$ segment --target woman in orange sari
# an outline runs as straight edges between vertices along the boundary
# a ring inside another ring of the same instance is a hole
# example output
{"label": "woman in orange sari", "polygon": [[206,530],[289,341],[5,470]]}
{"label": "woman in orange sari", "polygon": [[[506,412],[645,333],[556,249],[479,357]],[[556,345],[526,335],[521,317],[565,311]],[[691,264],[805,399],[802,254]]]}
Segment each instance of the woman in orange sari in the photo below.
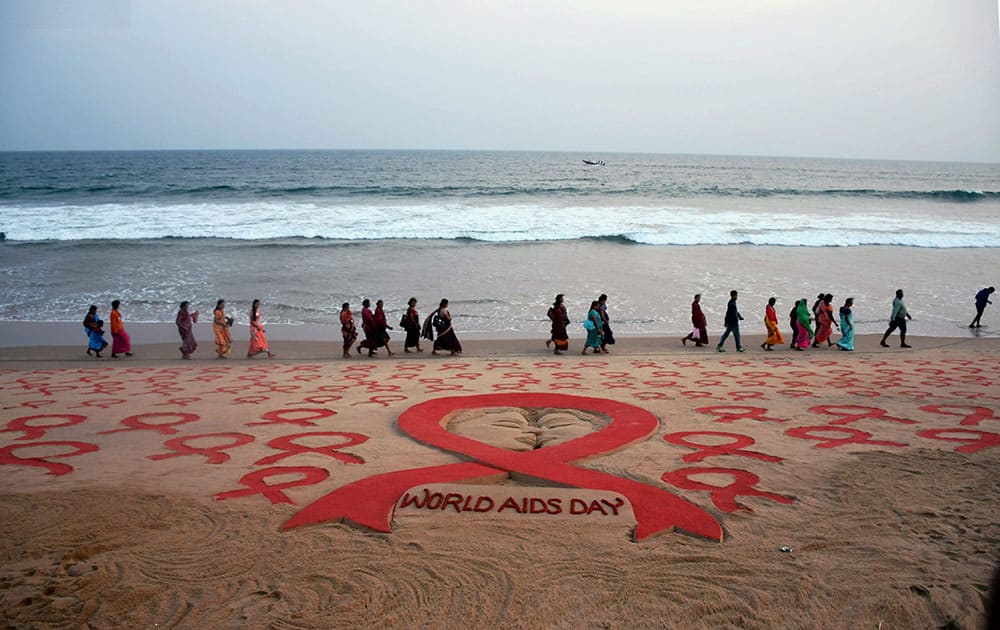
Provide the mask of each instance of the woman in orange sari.
{"label": "woman in orange sari", "polygon": [[832,302],[833,294],[824,294],[822,302],[816,307],[816,318],[817,328],[812,347],[818,347],[825,341],[828,346],[832,346],[832,342],[831,337],[833,329],[837,324],[834,318]]}
{"label": "woman in orange sari", "polygon": [[268,345],[260,314],[260,300],[256,299],[252,301],[250,327],[250,344],[247,357],[250,358],[265,351],[269,359],[276,355],[269,351]]}
{"label": "woman in orange sari", "polygon": [[113,340],[111,358],[117,358],[118,354],[124,353],[127,356],[132,356],[131,349],[130,338],[123,325],[123,319],[118,309],[120,304],[119,300],[112,301],[112,308],[110,317],[112,338]]}
{"label": "woman in orange sari", "polygon": [[778,327],[778,322],[775,309],[776,297],[770,297],[766,308],[764,321],[768,334],[766,341],[760,345],[765,351],[773,351],[773,346],[783,344],[784,339]]}
{"label": "woman in orange sari", "polygon": [[230,329],[232,323],[230,318],[227,318],[224,310],[225,304],[225,300],[219,299],[213,313],[213,328],[216,345],[216,351],[219,359],[224,359],[229,357],[231,352],[232,339]]}

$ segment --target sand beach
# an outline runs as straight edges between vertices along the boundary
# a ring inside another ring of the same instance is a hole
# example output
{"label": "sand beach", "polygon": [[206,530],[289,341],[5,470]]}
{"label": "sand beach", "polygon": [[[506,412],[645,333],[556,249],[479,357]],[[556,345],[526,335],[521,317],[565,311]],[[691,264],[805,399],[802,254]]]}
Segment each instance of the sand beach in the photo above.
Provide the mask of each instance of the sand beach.
{"label": "sand beach", "polygon": [[878,337],[862,336],[854,353],[827,350],[726,353],[682,347],[677,339],[624,337],[608,356],[551,355],[540,340],[467,340],[464,356],[407,355],[341,360],[336,339],[275,341],[276,359],[218,361],[207,342],[192,361],[182,361],[172,342],[138,346],[133,359],[91,360],[80,345],[0,348],[0,611],[12,627],[621,627],[848,628],[979,627],[999,550],[1000,458],[1000,341],[911,336],[912,350],[878,348]]}
{"label": "sand beach", "polygon": [[[282,3],[0,1],[0,275],[0,629],[645,629],[979,629],[1000,617],[1000,301],[982,305],[1000,270],[1000,61],[996,3],[910,2],[904,11],[871,2]],[[414,331],[413,302],[428,330],[450,324],[464,348],[460,354],[403,353],[404,329]],[[367,341],[392,329],[392,355],[342,347],[347,305]],[[600,317],[615,330],[610,353],[580,355],[588,325]],[[844,351],[826,345],[834,316],[847,331]],[[787,338],[815,322],[820,347]],[[707,348],[681,342],[693,327],[708,330]],[[776,323],[787,341],[768,351],[765,335]],[[741,339],[714,346],[739,319]],[[908,330],[880,343],[889,321]]]}

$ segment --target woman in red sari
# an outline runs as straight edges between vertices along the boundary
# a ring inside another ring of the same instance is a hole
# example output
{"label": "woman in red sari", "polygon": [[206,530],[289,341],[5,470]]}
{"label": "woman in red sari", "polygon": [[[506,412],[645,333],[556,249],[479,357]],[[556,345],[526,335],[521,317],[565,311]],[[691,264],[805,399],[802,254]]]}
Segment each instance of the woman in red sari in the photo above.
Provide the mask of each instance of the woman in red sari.
{"label": "woman in red sari", "polygon": [[363,348],[368,350],[368,357],[375,356],[375,351],[380,345],[377,341],[377,333],[374,315],[370,307],[371,304],[369,299],[365,298],[362,302],[362,329],[365,338],[357,347],[357,352],[361,354]]}
{"label": "woman in red sari", "polygon": [[551,334],[550,339],[546,340],[546,348],[554,343],[555,347],[554,354],[559,355],[563,351],[568,350],[568,336],[567,325],[570,323],[564,301],[564,294],[558,294],[555,298],[554,304],[548,309],[547,316],[551,321]]}
{"label": "woman in red sari", "polygon": [[276,355],[269,350],[268,343],[262,323],[260,308],[261,303],[259,299],[255,299],[252,303],[250,314],[250,343],[247,355],[247,359],[263,352],[267,354],[268,359]]}
{"label": "woman in red sari", "polygon": [[708,343],[707,326],[707,321],[700,307],[701,294],[695,294],[691,307],[691,319],[693,327],[692,331],[686,337],[682,338],[682,342],[685,346],[688,340],[696,342],[696,347],[702,347]]}

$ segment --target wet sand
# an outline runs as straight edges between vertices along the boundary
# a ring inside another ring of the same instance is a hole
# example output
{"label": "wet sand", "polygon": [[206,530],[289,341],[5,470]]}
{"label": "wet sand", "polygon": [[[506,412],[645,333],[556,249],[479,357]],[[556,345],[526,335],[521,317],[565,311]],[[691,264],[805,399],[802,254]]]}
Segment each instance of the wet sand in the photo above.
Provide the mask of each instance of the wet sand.
{"label": "wet sand", "polygon": [[[797,298],[812,302],[819,291],[833,293],[835,310],[848,297],[855,297],[855,321],[859,334],[879,333],[885,328],[896,288],[905,289],[913,335],[966,337],[976,291],[996,283],[996,269],[1000,268],[1000,247],[946,249],[890,246],[815,247],[743,246],[648,246],[601,240],[507,243],[405,240],[330,242],[319,240],[246,242],[223,239],[169,239],[145,241],[99,241],[6,244],[0,248],[0,265],[7,269],[0,321],[64,321],[81,323],[88,304],[96,304],[106,319],[111,300],[120,299],[127,328],[134,322],[159,322],[171,340],[175,334],[172,323],[182,299],[209,316],[217,298],[227,299],[227,311],[237,319],[236,334],[246,335],[250,302],[261,298],[265,325],[302,324],[329,328],[331,334],[297,338],[337,338],[340,304],[349,301],[359,319],[361,298],[384,299],[389,324],[396,324],[410,296],[417,296],[419,313],[426,317],[442,298],[449,298],[459,336],[526,338],[542,335],[550,328],[545,314],[556,293],[565,293],[573,337],[583,333],[581,324],[591,300],[606,292],[616,334],[661,336],[690,331],[690,303],[695,292],[703,295],[702,305],[712,335],[720,334],[730,289],[739,290],[745,333],[764,332],[762,320],[768,297],[776,296],[780,326]],[[984,318],[996,322],[992,305]]]}

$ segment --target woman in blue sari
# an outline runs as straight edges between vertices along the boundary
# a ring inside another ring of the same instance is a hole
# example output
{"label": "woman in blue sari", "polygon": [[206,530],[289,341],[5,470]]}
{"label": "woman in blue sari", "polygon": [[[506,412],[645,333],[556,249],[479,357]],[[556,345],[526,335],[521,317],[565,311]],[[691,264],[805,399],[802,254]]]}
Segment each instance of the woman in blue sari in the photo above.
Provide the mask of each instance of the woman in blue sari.
{"label": "woman in blue sari", "polygon": [[840,319],[840,325],[842,336],[836,344],[840,350],[847,351],[854,351],[854,342],[855,330],[853,322],[853,314],[852,310],[853,302],[853,298],[847,298],[843,306],[839,309]]}
{"label": "woman in blue sari", "polygon": [[595,354],[601,352],[604,335],[603,326],[604,322],[601,314],[599,302],[595,300],[591,304],[584,326],[587,332],[587,338],[581,354],[585,356],[588,348],[593,348]]}
{"label": "woman in blue sari", "polygon": [[100,352],[109,344],[104,340],[103,321],[98,318],[97,309],[97,305],[91,305],[85,318],[83,323],[88,339],[87,355],[91,355],[92,351],[96,357],[101,358]]}

